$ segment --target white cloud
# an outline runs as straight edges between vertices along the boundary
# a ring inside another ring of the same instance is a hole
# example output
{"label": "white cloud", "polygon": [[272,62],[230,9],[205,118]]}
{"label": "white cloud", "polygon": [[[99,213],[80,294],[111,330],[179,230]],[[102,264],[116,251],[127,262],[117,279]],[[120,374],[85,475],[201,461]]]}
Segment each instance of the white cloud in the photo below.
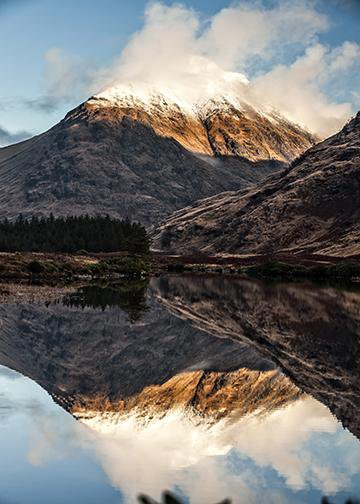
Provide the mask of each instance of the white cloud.
{"label": "white cloud", "polygon": [[[100,74],[100,81],[106,85],[131,82],[149,84],[161,89],[170,89],[183,100],[192,101],[219,93],[234,93],[250,103],[261,104],[266,103],[269,108],[274,107],[291,119],[323,137],[327,136],[338,130],[352,114],[351,104],[347,103],[337,103],[330,100],[323,89],[327,82],[334,79],[360,59],[359,46],[350,41],[332,50],[316,42],[317,35],[329,28],[329,20],[315,9],[312,1],[280,1],[270,8],[266,8],[259,2],[246,3],[242,2],[221,10],[209,20],[205,20],[196,12],[181,5],[167,6],[160,3],[153,4],[146,10],[143,28],[133,35],[115,65]],[[255,61],[259,67],[270,65],[270,70],[262,73],[252,80],[249,86],[245,86],[243,73],[254,67]],[[293,58],[293,62],[287,65],[276,63],[280,60]],[[295,60],[293,55],[301,53]]]}
{"label": "white cloud", "polygon": [[22,141],[32,136],[31,132],[23,131],[11,132],[8,130],[0,126],[0,148],[8,145]]}
{"label": "white cloud", "polygon": [[[45,391],[29,379],[21,376],[16,380],[4,372],[0,378],[2,404],[7,407],[2,421],[21,419],[22,435],[26,440],[26,458],[29,463],[40,466],[59,459],[71,459],[77,453],[87,453],[96,457],[115,488],[121,489],[125,502],[135,502],[137,493],[144,492],[157,499],[163,489],[171,489],[176,485],[193,502],[216,502],[230,496],[235,504],[260,502],[260,497],[270,503],[289,502],[289,495],[285,487],[308,490],[316,489],[328,495],[342,490],[353,491],[353,477],[360,471],[359,444],[355,437],[341,427],[325,406],[308,396],[285,407],[262,416],[250,416],[219,422],[211,426],[203,422],[196,422],[181,412],[171,412],[165,417],[142,426],[131,416],[125,418],[88,416],[87,426],[74,420],[54,403]],[[278,473],[278,479],[266,476],[269,467]]]}
{"label": "white cloud", "polygon": [[44,94],[36,98],[25,100],[25,104],[31,108],[38,109],[46,112],[50,112],[56,109],[60,104],[81,100],[84,94],[94,91],[95,88],[91,90],[92,74],[88,65],[80,58],[67,53],[63,49],[56,47],[51,47],[44,55],[45,62],[44,75],[43,77],[45,90]]}
{"label": "white cloud", "polygon": [[349,64],[351,57],[347,52],[347,43],[332,52],[322,44],[318,44],[306,49],[305,54],[289,66],[277,65],[269,72],[256,78],[253,83],[254,97],[260,102],[266,97],[267,101],[290,119],[307,127],[322,137],[326,137],[338,130],[352,114],[352,109],[350,103],[335,103],[329,100],[325,93],[321,90],[321,86],[335,76],[334,72],[342,69]]}
{"label": "white cloud", "polygon": [[[280,0],[266,7],[260,0],[255,2],[242,1],[221,10],[210,18],[205,18],[199,13],[180,4],[166,5],[159,2],[152,3],[145,10],[143,27],[131,37],[119,56],[110,68],[94,69],[90,74],[88,66],[57,48],[50,49],[46,55],[47,67],[46,74],[47,92],[35,105],[49,109],[77,94],[92,94],[111,85],[141,85],[152,86],[161,91],[168,90],[184,101],[191,102],[220,93],[232,93],[251,103],[273,106],[289,118],[323,137],[338,131],[354,111],[349,103],[328,98],[326,91],[328,83],[342,88],[348,74],[360,60],[359,44],[349,41],[331,49],[317,42],[318,35],[330,28],[329,18],[316,10],[314,2],[305,0]],[[349,97],[354,99],[356,90],[352,91],[348,78]],[[244,74],[250,74],[250,85],[245,85],[247,79]]]}
{"label": "white cloud", "polygon": [[343,71],[348,69],[354,64],[359,63],[360,57],[360,45],[356,43],[347,41],[337,48],[333,50],[332,55],[332,59],[330,67],[331,71]]}
{"label": "white cloud", "polygon": [[312,42],[317,34],[326,30],[329,25],[327,18],[315,10],[311,4],[305,1],[282,1],[271,8],[264,8],[260,2],[244,3],[223,9],[212,18],[210,27],[201,38],[201,42],[212,59],[222,66],[230,70],[237,70],[242,67],[246,67],[250,60],[256,56],[268,59],[273,57],[282,52],[291,45],[296,44],[304,45]]}
{"label": "white cloud", "polygon": [[268,59],[296,44],[303,46],[312,42],[316,34],[327,29],[328,25],[327,18],[318,12],[305,1],[280,1],[275,7],[266,9],[259,2],[250,4],[242,2],[235,6],[222,9],[210,19],[204,21],[199,13],[180,5],[169,6],[159,3],[153,3],[146,9],[143,28],[133,35],[124,49],[119,60],[112,70],[117,79],[142,80],[159,80],[163,77],[167,78],[169,74],[183,78],[188,74],[201,73],[210,64],[228,71],[243,71],[249,61],[256,56]]}

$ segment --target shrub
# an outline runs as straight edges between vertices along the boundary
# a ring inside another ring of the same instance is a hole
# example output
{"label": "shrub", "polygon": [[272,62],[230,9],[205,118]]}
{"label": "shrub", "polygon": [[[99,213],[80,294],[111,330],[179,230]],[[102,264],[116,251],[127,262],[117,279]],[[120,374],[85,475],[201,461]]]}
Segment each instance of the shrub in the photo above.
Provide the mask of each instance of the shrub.
{"label": "shrub", "polygon": [[312,266],[309,270],[309,276],[316,279],[324,279],[328,277],[330,273],[331,270],[332,269],[325,265],[315,265],[317,266]]}
{"label": "shrub", "polygon": [[360,263],[355,261],[349,261],[345,262],[345,261],[337,264],[331,268],[332,270],[332,274],[336,277],[341,278],[345,278],[360,277]]}
{"label": "shrub", "polygon": [[149,267],[148,263],[144,259],[140,257],[132,256],[122,256],[118,257],[112,257],[108,259],[100,261],[96,264],[90,266],[90,272],[96,276],[100,276],[107,273],[115,273],[132,276],[139,276],[144,273],[148,271]]}
{"label": "shrub", "polygon": [[314,266],[308,267],[301,265],[283,263],[274,261],[265,264],[247,267],[246,272],[248,275],[266,278],[302,278],[325,279],[330,279],[328,278],[349,280],[355,277],[360,277],[360,263],[355,261],[344,261],[333,265],[319,264]]}
{"label": "shrub", "polygon": [[309,271],[306,267],[299,265],[294,265],[275,261],[259,265],[249,267],[246,271],[248,275],[254,276],[258,276],[266,278],[296,277],[308,276],[307,275]]}
{"label": "shrub", "polygon": [[124,256],[126,257],[117,257],[110,259],[109,264],[111,269],[117,272],[122,274],[135,275],[135,276],[145,272],[148,270],[148,265],[142,258],[136,257]]}
{"label": "shrub", "polygon": [[34,260],[27,264],[27,270],[32,274],[39,274],[45,271],[45,268],[43,264],[39,261]]}
{"label": "shrub", "polygon": [[89,254],[87,250],[83,249],[79,249],[81,250],[76,251],[76,255],[87,256]]}

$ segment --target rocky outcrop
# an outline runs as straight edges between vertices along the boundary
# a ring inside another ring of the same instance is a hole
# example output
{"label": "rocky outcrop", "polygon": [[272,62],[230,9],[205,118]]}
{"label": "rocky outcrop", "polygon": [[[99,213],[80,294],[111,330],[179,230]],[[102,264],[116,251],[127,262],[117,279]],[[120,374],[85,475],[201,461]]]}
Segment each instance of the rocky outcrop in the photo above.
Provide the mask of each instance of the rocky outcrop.
{"label": "rocky outcrop", "polygon": [[3,217],[12,218],[20,213],[24,215],[47,215],[52,211],[55,215],[108,213],[112,216],[138,220],[147,225],[157,223],[176,210],[192,204],[197,200],[224,191],[248,188],[283,166],[313,144],[317,139],[300,128],[277,116],[271,117],[249,108],[236,107],[225,100],[211,103],[199,108],[189,110],[157,93],[146,103],[136,96],[107,94],[94,97],[72,111],[58,124],[45,133],[26,141],[0,150],[0,209]]}
{"label": "rocky outcrop", "polygon": [[273,254],[278,252],[295,253],[317,253],[344,257],[360,255],[360,112],[339,133],[308,150],[279,175],[275,175],[257,188],[244,192],[224,193],[202,201],[194,206],[182,210],[174,214],[158,229],[154,241],[154,247],[179,253],[191,252],[195,249],[210,253],[222,253],[245,254],[250,253]]}

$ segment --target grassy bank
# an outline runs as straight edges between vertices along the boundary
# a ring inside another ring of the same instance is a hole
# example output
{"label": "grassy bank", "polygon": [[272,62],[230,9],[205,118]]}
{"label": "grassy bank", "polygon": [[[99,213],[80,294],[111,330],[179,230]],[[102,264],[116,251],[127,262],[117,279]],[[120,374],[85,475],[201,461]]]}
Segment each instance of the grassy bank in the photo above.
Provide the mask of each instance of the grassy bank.
{"label": "grassy bank", "polygon": [[344,259],[337,257],[315,255],[299,256],[288,255],[270,256],[206,256],[202,255],[196,256],[163,256],[159,254],[152,259],[160,265],[160,269],[173,273],[182,273],[187,272],[233,274],[269,280],[296,280],[307,279],[323,281],[333,280],[338,281],[351,281],[360,282],[360,257]]}
{"label": "grassy bank", "polygon": [[299,280],[303,279],[345,281],[360,281],[360,261],[357,257],[346,260],[338,258],[311,256],[304,257],[294,256],[281,256],[277,258],[270,258],[266,256],[227,257],[213,256],[170,256],[162,254],[130,254],[126,252],[93,254],[21,253],[0,253],[0,279],[18,281],[23,279],[46,281],[74,281],[85,278],[96,279],[102,278],[137,277],[142,277],[153,274],[176,273],[191,273],[232,274],[269,280]]}
{"label": "grassy bank", "polygon": [[70,281],[85,277],[94,278],[105,278],[109,277],[114,278],[124,276],[140,277],[148,274],[150,267],[150,263],[147,255],[128,255],[126,252],[117,254],[94,254],[90,255],[72,254],[40,253],[22,253],[0,253],[0,279],[7,280],[35,279],[44,280],[59,280]]}

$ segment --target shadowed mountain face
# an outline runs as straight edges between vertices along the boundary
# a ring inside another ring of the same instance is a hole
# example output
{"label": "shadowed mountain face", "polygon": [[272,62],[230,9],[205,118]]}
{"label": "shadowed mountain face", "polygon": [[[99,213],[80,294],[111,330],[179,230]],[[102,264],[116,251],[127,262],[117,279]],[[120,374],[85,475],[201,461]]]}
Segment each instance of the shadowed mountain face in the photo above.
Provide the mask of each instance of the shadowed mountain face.
{"label": "shadowed mountain face", "polygon": [[159,230],[156,236],[156,245],[160,248],[181,252],[185,252],[197,249],[213,253],[239,253],[314,252],[332,255],[347,256],[360,254],[360,112],[358,115],[337,134],[307,151],[286,170],[268,180],[259,188],[243,192],[226,193],[204,200],[193,207],[182,210],[171,216]]}
{"label": "shadowed mountain face", "polygon": [[325,404],[355,435],[360,436],[360,426],[357,412],[360,406],[360,384],[358,372],[360,364],[360,292],[343,291],[332,288],[318,288],[293,284],[273,286],[251,281],[221,278],[187,277],[157,279],[157,289],[159,298],[175,315],[192,322],[194,326],[221,337],[230,337],[253,348],[272,361],[302,390]]}
{"label": "shadowed mountain face", "polygon": [[0,207],[3,216],[12,218],[22,212],[25,216],[47,214],[52,211],[55,215],[107,213],[115,217],[128,217],[147,225],[156,223],[174,211],[194,203],[197,199],[207,197],[223,191],[248,188],[293,159],[314,143],[315,139],[309,134],[281,118],[267,118],[251,110],[239,110],[228,104],[214,104],[205,111],[190,113],[159,95],[149,106],[133,97],[124,97],[119,101],[94,97],[68,114],[61,122],[45,133],[29,140],[0,150],[0,181],[2,188]]}

